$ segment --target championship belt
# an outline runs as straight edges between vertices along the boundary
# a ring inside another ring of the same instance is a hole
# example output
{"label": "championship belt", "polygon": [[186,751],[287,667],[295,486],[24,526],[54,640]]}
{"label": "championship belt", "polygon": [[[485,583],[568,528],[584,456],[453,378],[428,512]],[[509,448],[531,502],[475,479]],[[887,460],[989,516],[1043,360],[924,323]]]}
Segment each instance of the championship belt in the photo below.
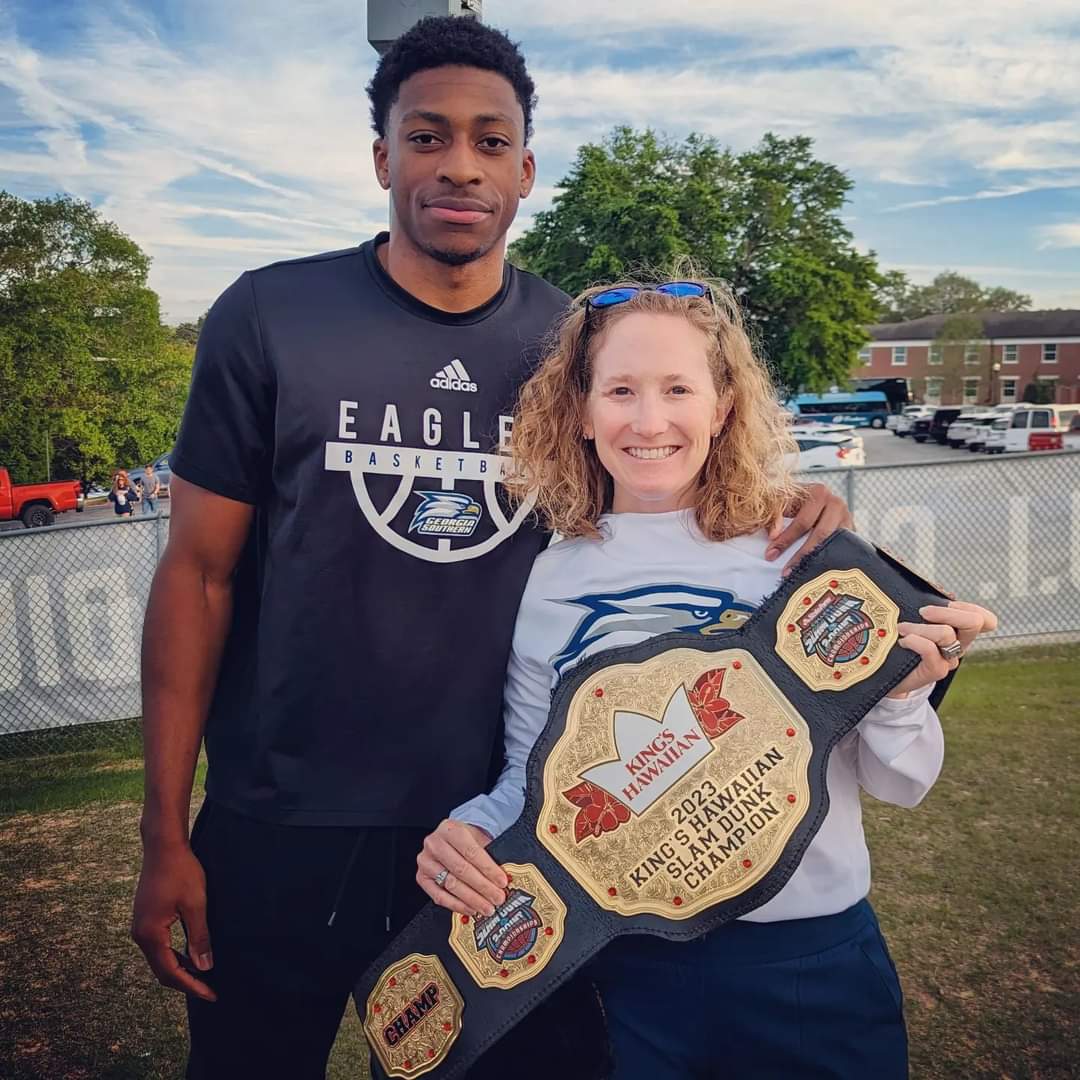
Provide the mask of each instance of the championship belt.
{"label": "championship belt", "polygon": [[463,916],[429,903],[367,970],[355,988],[356,1001],[373,1054],[390,1077],[460,1077],[480,1055],[610,941],[622,934],[651,934],[675,940],[693,939],[766,903],[786,885],[829,810],[825,771],[833,746],[920,662],[917,654],[896,646],[899,621],[919,621],[920,606],[942,603],[947,594],[850,532],[839,531],[807,557],[742,627],[711,636],[671,633],[596,655],[579,663],[556,687],[548,723],[528,758],[525,809],[516,823],[487,848],[509,877],[506,899],[490,917]]}

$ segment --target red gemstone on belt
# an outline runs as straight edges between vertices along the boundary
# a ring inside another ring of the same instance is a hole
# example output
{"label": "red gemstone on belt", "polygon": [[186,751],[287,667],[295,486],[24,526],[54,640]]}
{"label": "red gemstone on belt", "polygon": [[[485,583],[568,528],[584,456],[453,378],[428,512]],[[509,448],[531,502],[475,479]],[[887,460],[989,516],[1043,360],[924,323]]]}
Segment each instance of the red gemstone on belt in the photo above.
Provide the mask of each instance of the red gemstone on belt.
{"label": "red gemstone on belt", "polygon": [[617,896],[617,889],[613,886],[608,888],[608,893],[611,898]]}
{"label": "red gemstone on belt", "polygon": [[869,657],[864,656],[860,658],[860,664],[865,666],[870,663]]}
{"label": "red gemstone on belt", "polygon": [[796,733],[795,729],[789,727],[786,732],[788,737],[794,737]]}
{"label": "red gemstone on belt", "polygon": [[787,794],[787,801],[790,803],[796,803],[796,796],[793,794]]}
{"label": "red gemstone on belt", "polygon": [[885,629],[877,629],[877,635],[879,638],[883,638],[888,635]]}
{"label": "red gemstone on belt", "polygon": [[752,860],[748,859],[744,859],[742,862],[743,867],[749,869],[752,865]]}
{"label": "red gemstone on belt", "polygon": [[741,669],[742,665],[740,661],[737,660],[733,662],[732,667],[736,670]]}
{"label": "red gemstone on belt", "polygon": [[594,695],[598,698],[602,697],[604,695],[604,691],[601,687],[597,687],[594,691]]}
{"label": "red gemstone on belt", "polygon": [[673,899],[673,904],[676,906],[681,906],[682,902],[682,898],[679,896],[675,896]]}
{"label": "red gemstone on belt", "polygon": [[413,974],[419,973],[420,969],[418,964],[414,964],[410,967]]}
{"label": "red gemstone on belt", "polygon": [[549,824],[549,832],[552,834],[556,834],[558,831],[558,826],[555,824]]}

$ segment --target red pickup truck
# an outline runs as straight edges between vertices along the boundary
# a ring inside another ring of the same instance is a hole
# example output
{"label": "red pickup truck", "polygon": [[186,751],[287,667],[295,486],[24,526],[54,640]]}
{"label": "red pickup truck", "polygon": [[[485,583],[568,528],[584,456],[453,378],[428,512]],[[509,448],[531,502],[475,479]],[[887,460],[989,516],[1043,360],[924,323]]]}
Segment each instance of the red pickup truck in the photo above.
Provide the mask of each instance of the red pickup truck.
{"label": "red pickup truck", "polygon": [[27,528],[47,526],[53,524],[55,514],[72,510],[82,512],[84,504],[84,497],[80,481],[67,480],[41,484],[14,485],[6,468],[0,466],[0,522],[20,518]]}

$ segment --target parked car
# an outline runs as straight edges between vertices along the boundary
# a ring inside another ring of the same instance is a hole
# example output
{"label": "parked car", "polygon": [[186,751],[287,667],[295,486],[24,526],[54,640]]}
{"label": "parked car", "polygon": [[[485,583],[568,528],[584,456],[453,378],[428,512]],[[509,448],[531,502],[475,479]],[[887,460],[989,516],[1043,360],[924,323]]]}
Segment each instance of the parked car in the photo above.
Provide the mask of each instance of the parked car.
{"label": "parked car", "polygon": [[796,436],[799,453],[786,455],[787,464],[793,471],[800,472],[813,470],[851,467],[865,465],[864,449],[861,437],[842,434],[801,434]]}
{"label": "parked car", "polygon": [[20,519],[27,528],[42,527],[54,524],[55,514],[74,510],[80,513],[85,505],[80,481],[69,480],[38,484],[16,485],[12,483],[8,469],[0,466],[0,521]]}
{"label": "parked car", "polygon": [[977,422],[986,417],[988,421],[993,418],[993,413],[988,407],[962,411],[948,427],[946,440],[949,446],[955,449],[963,446],[974,433]]}
{"label": "parked car", "polygon": [[1065,449],[1080,451],[1080,411],[1073,416],[1069,427],[1065,434]]}
{"label": "parked car", "polygon": [[960,407],[941,407],[934,410],[931,416],[925,416],[917,418],[912,426],[911,433],[916,442],[922,443],[931,437],[941,445],[946,445],[948,427],[962,411]]}
{"label": "parked car", "polygon": [[967,436],[964,444],[970,452],[979,452],[985,448],[986,438],[993,422],[1003,417],[1001,413],[990,413],[976,418],[970,423],[970,432]]}
{"label": "parked car", "polygon": [[933,413],[933,408],[923,405],[906,406],[898,417],[894,434],[902,438],[910,434],[915,420],[922,417],[931,417]]}
{"label": "parked car", "polygon": [[885,426],[886,430],[892,431],[895,434],[900,414],[896,413],[891,413],[886,420]]}
{"label": "parked car", "polygon": [[1016,407],[1011,416],[994,421],[987,436],[986,449],[987,453],[998,453],[1063,449],[1065,445],[1065,433],[1071,430],[1072,422],[1080,413],[1080,404],[1068,405],[1038,405],[1025,404]]}

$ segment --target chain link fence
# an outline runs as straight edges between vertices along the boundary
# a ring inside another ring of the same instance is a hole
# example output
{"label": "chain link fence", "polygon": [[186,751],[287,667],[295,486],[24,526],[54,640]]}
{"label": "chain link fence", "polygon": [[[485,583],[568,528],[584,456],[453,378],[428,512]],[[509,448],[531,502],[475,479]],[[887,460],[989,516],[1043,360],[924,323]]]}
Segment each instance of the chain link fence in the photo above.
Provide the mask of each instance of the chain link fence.
{"label": "chain link fence", "polygon": [[39,529],[0,532],[0,757],[72,749],[130,740],[141,712],[139,651],[143,617],[155,568],[168,536],[167,515]]}
{"label": "chain link fence", "polygon": [[[47,752],[129,736],[140,714],[139,640],[152,576],[167,537],[168,517],[0,533],[0,757],[29,752]],[[849,502],[859,532],[902,557],[914,568],[964,598],[980,602],[998,612],[1002,626],[993,640],[1000,645],[1080,638],[1080,452],[816,472],[806,478],[824,482]]]}

